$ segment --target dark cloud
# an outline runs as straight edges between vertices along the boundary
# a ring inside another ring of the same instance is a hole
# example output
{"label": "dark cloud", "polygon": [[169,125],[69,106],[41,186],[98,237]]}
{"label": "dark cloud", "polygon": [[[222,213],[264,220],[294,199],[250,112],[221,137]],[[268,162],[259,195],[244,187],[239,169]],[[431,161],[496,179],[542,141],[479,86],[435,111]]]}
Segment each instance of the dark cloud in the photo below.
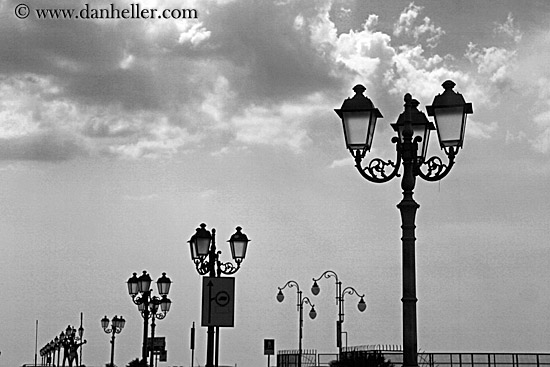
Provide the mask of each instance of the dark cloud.
{"label": "dark cloud", "polygon": [[[277,6],[276,2],[262,3],[248,0],[231,2],[216,9],[204,24],[213,31],[209,43],[216,51],[218,57],[230,62],[232,66],[231,73],[226,74],[232,87],[244,101],[263,104],[293,100],[306,96],[311,93],[339,87],[344,81],[334,74],[334,66],[328,54],[324,55],[312,45],[309,19],[317,15],[316,2],[291,2],[282,6]],[[299,25],[299,19],[303,19],[303,24]]]}
{"label": "dark cloud", "polygon": [[14,160],[23,160],[46,161],[54,162],[59,161],[64,161],[81,156],[87,156],[88,153],[81,143],[69,136],[65,136],[51,132],[32,134],[16,138],[8,139],[0,139],[0,159],[9,161]]}

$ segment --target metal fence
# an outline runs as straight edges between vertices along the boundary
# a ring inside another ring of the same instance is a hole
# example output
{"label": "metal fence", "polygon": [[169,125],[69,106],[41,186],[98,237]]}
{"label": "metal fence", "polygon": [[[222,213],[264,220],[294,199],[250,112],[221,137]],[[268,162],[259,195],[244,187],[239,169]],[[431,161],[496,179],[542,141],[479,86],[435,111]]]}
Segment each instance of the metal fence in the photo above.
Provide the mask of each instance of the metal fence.
{"label": "metal fence", "polygon": [[[418,363],[419,367],[550,367],[550,353],[482,353],[478,352],[472,353],[442,352],[418,352]],[[345,359],[354,359],[352,355],[360,358],[370,353],[380,353],[385,359],[396,367],[402,367],[403,363],[403,356],[399,346],[365,346],[344,348],[343,353],[348,357]],[[339,355],[331,353],[319,353],[318,355],[316,350],[302,350],[302,367],[312,367],[314,366],[325,367],[329,366],[331,362],[339,360]],[[283,350],[278,352],[277,359],[277,367],[298,367],[298,350]]]}
{"label": "metal fence", "polygon": [[[277,367],[298,367],[299,354],[300,356],[299,350],[280,350],[277,354]],[[301,355],[301,367],[316,367],[316,361],[317,351],[315,350],[303,349]]]}
{"label": "metal fence", "polygon": [[[452,352],[448,353],[440,352],[436,353],[428,352],[418,352],[418,365],[421,367],[550,367],[550,354],[546,353],[458,353]],[[396,367],[402,366],[403,362],[402,352],[394,351],[377,351],[381,354]],[[360,351],[351,351],[347,353],[355,353]],[[368,353],[368,351],[363,351],[363,353]]]}

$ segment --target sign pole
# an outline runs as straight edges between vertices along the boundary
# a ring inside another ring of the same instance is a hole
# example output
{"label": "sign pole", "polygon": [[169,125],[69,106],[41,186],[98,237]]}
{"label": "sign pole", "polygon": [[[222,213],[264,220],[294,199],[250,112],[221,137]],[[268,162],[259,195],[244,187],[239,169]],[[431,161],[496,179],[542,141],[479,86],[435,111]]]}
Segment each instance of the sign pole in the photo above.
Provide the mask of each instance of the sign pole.
{"label": "sign pole", "polygon": [[191,352],[191,367],[194,367],[194,359],[195,341],[195,323],[194,321],[191,330],[190,346]]}
{"label": "sign pole", "polygon": [[219,326],[216,326],[215,329],[216,336],[215,341],[215,367],[217,367],[219,366],[218,362],[219,350],[219,335],[220,331]]}

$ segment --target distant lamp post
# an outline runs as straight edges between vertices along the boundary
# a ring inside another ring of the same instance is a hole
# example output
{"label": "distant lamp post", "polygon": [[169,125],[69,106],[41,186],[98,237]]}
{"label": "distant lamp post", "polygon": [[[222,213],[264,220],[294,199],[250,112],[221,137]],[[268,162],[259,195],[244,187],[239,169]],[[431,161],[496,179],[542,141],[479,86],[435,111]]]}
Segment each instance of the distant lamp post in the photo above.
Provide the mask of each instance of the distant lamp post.
{"label": "distant lamp post", "polygon": [[[127,282],[128,292],[134,302],[138,307],[138,309],[144,321],[144,327],[142,351],[142,360],[146,362],[148,353],[148,346],[147,342],[148,332],[148,321],[151,317],[151,340],[154,340],[155,326],[155,319],[163,319],[170,309],[172,301],[167,296],[169,292],[171,284],[171,280],[163,272],[161,277],[157,281],[157,287],[160,298],[152,295],[151,285],[152,281],[148,273],[144,270],[141,276],[137,278],[137,273],[133,273],[133,275]],[[153,367],[154,354],[151,349],[150,364]]]}
{"label": "distant lamp post", "polygon": [[125,320],[121,315],[120,319],[116,314],[111,321],[110,329],[109,326],[110,320],[105,316],[101,321],[101,325],[105,333],[112,334],[110,344],[111,342],[111,350],[110,367],[114,367],[114,355],[115,339],[115,335],[121,333],[121,332],[125,325]]}
{"label": "distant lamp post", "polygon": [[52,359],[52,364],[55,365],[56,353],[58,351],[56,343],[54,340],[51,340],[49,343],[50,350],[51,350],[53,354]]}
{"label": "distant lamp post", "polygon": [[48,343],[41,348],[40,352],[42,359],[42,364],[44,365],[48,365],[48,367],[51,363],[51,351],[50,344]]}
{"label": "distant lamp post", "polygon": [[60,356],[60,352],[62,345],[62,341],[64,337],[64,333],[62,331],[59,337],[57,335],[54,339],[54,346],[57,353],[57,366],[59,366]]}
{"label": "distant lamp post", "polygon": [[338,306],[338,317],[336,325],[336,334],[337,346],[339,350],[339,355],[341,358],[342,350],[342,340],[341,336],[343,332],[342,329],[342,325],[344,321],[344,298],[346,294],[357,295],[360,299],[357,305],[357,307],[360,312],[364,312],[367,306],[364,300],[364,294],[360,295],[353,287],[347,287],[342,290],[342,282],[338,279],[338,275],[332,270],[327,270],[319,278],[313,278],[313,283],[311,291],[316,297],[320,292],[320,288],[317,282],[323,278],[329,279],[331,277],[335,277],[336,287],[336,303]]}
{"label": "distant lamp post", "polygon": [[303,297],[302,293],[297,282],[293,280],[289,280],[283,287],[278,287],[279,291],[276,297],[278,302],[283,302],[284,298],[283,290],[288,286],[290,288],[295,287],[297,291],[297,309],[299,313],[299,337],[298,350],[299,354],[298,359],[298,367],[301,367],[302,361],[302,350],[303,328],[303,307],[305,303],[311,306],[309,316],[311,319],[315,319],[317,315],[315,308],[308,297]]}
{"label": "distant lamp post", "polygon": [[[467,115],[473,113],[472,104],[466,103],[462,95],[453,91],[455,83],[449,80],[443,83],[444,92],[434,98],[432,106],[427,106],[428,115],[434,117],[435,127],[429,122],[424,114],[417,109],[419,103],[408,94],[405,95],[404,111],[392,126],[399,135],[391,140],[396,144],[397,157],[395,162],[374,158],[367,166],[362,167],[362,161],[372,144],[376,119],[382,116],[369,99],[363,95],[365,88],[360,85],[354,87],[355,95],[345,100],[341,108],[334,110],[342,120],[346,145],[355,160],[355,165],[360,174],[369,181],[376,183],[385,183],[397,176],[402,162],[403,168],[401,183],[403,191],[403,199],[397,206],[401,212],[402,224],[403,288],[403,367],[418,366],[417,353],[416,284],[415,275],[415,215],[419,206],[412,197],[417,175],[427,181],[438,181],[445,177],[453,167],[455,158],[463,144],[466,119]],[[429,134],[434,128],[438,131],[440,146],[447,156],[448,161],[445,165],[437,155],[426,160],[426,156]]]}
{"label": "distant lamp post", "polygon": [[[246,234],[242,233],[242,227],[236,227],[236,232],[232,235],[228,241],[230,246],[232,257],[237,266],[230,262],[223,263],[218,259],[221,252],[217,250],[216,243],[216,230],[213,228],[211,232],[206,229],[206,224],[202,223],[188,242],[190,247],[191,258],[195,265],[198,274],[213,277],[220,277],[222,274],[229,275],[235,274],[240,268],[241,264],[245,259],[249,240]],[[217,367],[217,354],[219,334],[219,328],[212,326],[207,326],[207,346],[206,367],[210,367],[214,366],[214,349],[216,349],[216,359],[215,364]],[[214,345],[216,339],[216,347]]]}
{"label": "distant lamp post", "polygon": [[82,339],[83,334],[83,330],[77,334],[77,329],[69,325],[68,325],[64,332],[61,333],[60,338],[60,342],[64,349],[63,366],[65,366],[66,359],[68,361],[69,367],[72,367],[75,359],[77,360],[76,363],[78,366],[78,349],[88,341]]}

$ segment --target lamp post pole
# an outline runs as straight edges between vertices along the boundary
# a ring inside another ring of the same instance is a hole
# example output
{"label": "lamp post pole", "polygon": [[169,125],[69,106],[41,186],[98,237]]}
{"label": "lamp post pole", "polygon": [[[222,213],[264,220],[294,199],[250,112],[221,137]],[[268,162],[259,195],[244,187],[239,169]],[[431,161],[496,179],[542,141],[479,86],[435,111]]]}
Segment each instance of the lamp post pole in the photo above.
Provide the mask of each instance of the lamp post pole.
{"label": "lamp post pole", "polygon": [[[415,218],[419,205],[413,198],[413,194],[417,177],[430,181],[439,181],[449,173],[454,164],[455,157],[463,143],[467,115],[473,112],[472,103],[466,103],[462,95],[453,91],[455,83],[447,79],[443,84],[444,92],[435,97],[432,106],[427,106],[428,115],[434,117],[437,128],[416,108],[419,104],[409,93],[405,95],[404,111],[392,126],[399,135],[391,140],[396,146],[397,157],[396,162],[387,161],[377,158],[372,159],[368,165],[362,166],[362,160],[371,148],[377,118],[383,115],[375,108],[371,100],[363,95],[365,88],[361,85],[354,86],[355,96],[344,101],[341,109],[334,110],[342,120],[346,145],[355,160],[355,165],[360,174],[369,181],[376,183],[383,183],[399,176],[398,172],[402,162],[403,170],[401,185],[404,197],[397,206],[400,211],[402,224],[402,293],[403,315],[403,367],[418,367],[417,354],[417,338],[415,254]],[[425,160],[430,130],[437,129],[440,146],[447,156],[449,162],[445,165],[437,155]]]}
{"label": "lamp post pole", "polygon": [[111,327],[109,330],[109,320],[106,315],[101,321],[101,325],[105,333],[111,334],[111,346],[110,367],[114,367],[114,357],[115,339],[115,335],[120,333],[124,327],[126,322],[123,317],[114,316],[111,322]]}
{"label": "lamp post pole", "polygon": [[64,332],[61,333],[60,337],[60,341],[63,347],[64,351],[63,366],[65,366],[65,361],[68,360],[69,367],[73,367],[73,363],[76,359],[77,366],[79,362],[78,355],[78,348],[88,341],[82,339],[77,333],[77,329],[76,329],[70,325],[68,325]]}
{"label": "lamp post pole", "polygon": [[279,291],[276,298],[281,303],[284,299],[284,295],[282,292],[287,286],[290,288],[295,287],[297,291],[297,309],[299,313],[299,335],[298,350],[299,354],[298,359],[298,367],[301,367],[302,361],[302,350],[303,328],[303,307],[306,303],[311,306],[310,310],[309,315],[311,319],[316,319],[317,314],[313,305],[308,297],[303,297],[302,293],[297,282],[293,280],[289,280],[283,287],[278,287]]}
{"label": "lamp post pole", "polygon": [[[206,229],[206,224],[202,223],[188,242],[190,246],[191,256],[197,271],[201,275],[207,275],[211,277],[220,277],[222,274],[229,275],[235,274],[240,268],[240,266],[245,257],[249,240],[245,233],[241,233],[242,227],[236,227],[236,232],[231,236],[229,240],[231,252],[236,265],[230,262],[221,262],[219,258],[221,252],[216,249],[216,230],[213,228],[211,232]],[[218,366],[219,327],[213,326],[207,326],[207,344],[206,367]],[[214,359],[214,351],[216,351],[215,362]]]}
{"label": "lamp post pole", "polygon": [[338,306],[338,317],[336,327],[336,336],[337,346],[339,350],[339,356],[341,359],[342,349],[342,343],[341,336],[343,332],[342,329],[342,325],[344,321],[344,298],[346,294],[356,294],[360,299],[357,306],[360,312],[364,312],[366,308],[366,304],[364,300],[364,294],[360,295],[353,287],[349,286],[342,290],[342,283],[335,272],[331,270],[327,270],[322,275],[317,278],[313,278],[313,284],[311,288],[311,291],[315,296],[319,294],[320,288],[317,282],[323,278],[327,278],[334,277],[336,284],[336,303]]}
{"label": "lamp post pole", "polygon": [[[142,317],[144,321],[144,329],[142,351],[142,360],[146,362],[149,348],[147,343],[149,318],[153,318],[153,324],[155,318],[162,319],[165,317],[171,306],[171,301],[167,296],[169,292],[171,284],[171,280],[166,275],[166,273],[162,273],[162,275],[157,281],[158,293],[162,297],[152,296],[151,283],[151,278],[145,269],[139,279],[136,272],[127,282],[129,295],[132,297],[132,301],[137,305]],[[153,361],[153,348],[151,348],[151,356],[150,363],[152,367]],[[160,305],[162,313],[157,314]]]}

